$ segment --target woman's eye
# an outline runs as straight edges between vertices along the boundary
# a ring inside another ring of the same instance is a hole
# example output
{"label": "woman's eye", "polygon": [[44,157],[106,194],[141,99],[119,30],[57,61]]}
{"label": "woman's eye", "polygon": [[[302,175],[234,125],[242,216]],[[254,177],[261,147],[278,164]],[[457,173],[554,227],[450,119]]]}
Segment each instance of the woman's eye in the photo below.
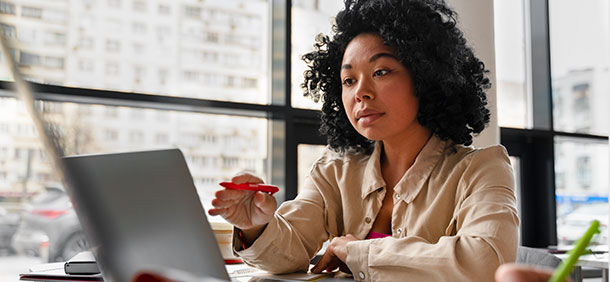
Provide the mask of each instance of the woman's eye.
{"label": "woman's eye", "polygon": [[351,86],[354,82],[355,81],[351,78],[346,78],[344,79],[342,84],[346,86]]}
{"label": "woman's eye", "polygon": [[390,72],[389,70],[381,69],[379,70],[378,70],[374,72],[374,76],[381,76],[385,75]]}

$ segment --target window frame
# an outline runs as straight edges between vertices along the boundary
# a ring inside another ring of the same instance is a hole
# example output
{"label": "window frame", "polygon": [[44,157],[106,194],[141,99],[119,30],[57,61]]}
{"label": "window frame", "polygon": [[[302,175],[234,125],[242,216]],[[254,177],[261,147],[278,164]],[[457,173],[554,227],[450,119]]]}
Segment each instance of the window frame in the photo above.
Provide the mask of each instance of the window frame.
{"label": "window frame", "polygon": [[530,29],[526,36],[526,52],[530,57],[530,62],[527,66],[528,83],[532,93],[532,111],[533,129],[521,129],[500,127],[501,144],[505,146],[509,154],[520,158],[520,177],[521,189],[520,193],[521,219],[521,246],[544,248],[557,245],[557,229],[555,173],[555,137],[569,137],[584,140],[608,141],[608,135],[583,134],[559,131],[554,131],[553,116],[550,39],[548,0],[526,0],[526,28]]}
{"label": "window frame", "polygon": [[[316,110],[293,108],[291,101],[291,40],[292,4],[290,0],[270,0],[271,17],[270,34],[271,42],[270,89],[271,103],[266,105],[169,96],[50,85],[28,82],[38,99],[43,101],[66,102],[180,111],[267,118],[269,122],[270,182],[284,187],[285,194],[277,196],[279,201],[289,200],[296,197],[298,184],[297,149],[298,144],[326,145],[326,140],[318,131],[321,112]],[[501,143],[507,148],[510,155],[520,157],[521,181],[520,201],[522,209],[521,245],[533,247],[546,247],[557,244],[554,160],[554,136],[561,136],[608,141],[608,136],[553,131],[549,33],[548,0],[529,0],[528,9],[529,49],[531,61],[527,70],[532,91],[533,129],[520,129],[500,127]],[[12,82],[0,81],[0,97],[16,97],[11,90],[14,86]]]}

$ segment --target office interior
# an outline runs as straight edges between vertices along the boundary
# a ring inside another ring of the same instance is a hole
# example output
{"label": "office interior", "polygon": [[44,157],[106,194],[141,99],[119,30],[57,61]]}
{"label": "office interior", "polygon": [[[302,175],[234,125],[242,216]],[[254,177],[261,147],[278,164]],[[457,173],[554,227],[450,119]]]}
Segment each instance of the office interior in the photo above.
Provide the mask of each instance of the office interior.
{"label": "office interior", "polygon": [[[230,1],[162,0],[0,0],[0,30],[9,41],[11,55],[41,101],[38,105],[48,122],[57,128],[68,154],[88,154],[177,147],[184,153],[203,204],[207,210],[218,183],[245,169],[280,187],[276,197],[279,202],[294,199],[305,176],[327,141],[318,132],[321,105],[303,96],[300,84],[305,66],[299,56],[312,49],[316,34],[329,34],[333,16],[342,6],[341,0],[234,0]],[[458,19],[471,45],[487,67],[493,87],[487,91],[492,117],[489,127],[475,139],[475,147],[501,143],[507,148],[515,172],[521,226],[520,245],[544,249],[573,244],[593,218],[601,221],[603,231],[594,244],[608,245],[609,135],[610,45],[610,2],[603,0],[574,1],[568,0],[446,0],[458,13]],[[12,90],[12,78],[3,57],[0,63],[0,226],[0,281],[8,281],[34,263],[66,260],[87,245],[70,206],[24,108]],[[35,222],[25,227],[24,220]]]}

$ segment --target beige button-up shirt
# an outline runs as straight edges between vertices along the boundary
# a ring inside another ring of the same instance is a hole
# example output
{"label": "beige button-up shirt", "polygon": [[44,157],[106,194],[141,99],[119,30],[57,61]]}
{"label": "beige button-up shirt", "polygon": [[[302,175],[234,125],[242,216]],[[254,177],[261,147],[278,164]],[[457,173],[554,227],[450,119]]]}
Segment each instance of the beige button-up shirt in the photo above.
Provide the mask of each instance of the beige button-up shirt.
{"label": "beige button-up shirt", "polygon": [[[512,168],[505,150],[501,145],[478,149],[456,145],[457,153],[445,142],[433,136],[422,149],[413,164],[394,187],[394,203],[391,222],[392,236],[378,239],[363,240],[348,243],[346,263],[354,275],[354,279],[368,281],[492,281],[495,270],[501,264],[514,261],[516,256],[519,220],[517,215]],[[262,269],[275,273],[307,271],[310,259],[316,254],[326,240],[348,234],[364,239],[368,234],[381,207],[386,191],[386,184],[381,174],[380,161],[382,147],[379,142],[371,155],[357,154],[337,154],[328,148],[314,165],[301,191],[295,199],[282,204],[260,237],[248,249],[240,250],[241,242],[234,236],[235,252],[248,263]]]}

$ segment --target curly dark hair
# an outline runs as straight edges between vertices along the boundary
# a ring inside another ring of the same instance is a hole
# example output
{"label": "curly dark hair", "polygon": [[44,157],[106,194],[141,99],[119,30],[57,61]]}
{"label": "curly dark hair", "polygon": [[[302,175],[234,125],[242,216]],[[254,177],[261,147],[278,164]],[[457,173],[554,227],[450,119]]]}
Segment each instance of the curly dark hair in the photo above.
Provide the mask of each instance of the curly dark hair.
{"label": "curly dark hair", "polygon": [[490,118],[485,91],[491,86],[483,63],[474,55],[472,49],[467,45],[463,34],[456,26],[456,13],[448,7],[443,0],[345,0],[345,7],[335,17],[336,22],[332,28],[333,38],[320,34],[316,38],[313,51],[302,56],[308,67],[304,74],[304,81],[301,85],[305,94],[316,101],[323,99],[320,133],[327,136],[328,145],[337,152],[355,151],[369,154],[372,150],[373,141],[367,139],[358,133],[349,122],[342,101],[342,87],[340,77],[340,67],[346,47],[353,38],[362,33],[374,33],[380,35],[385,44],[393,48],[401,62],[411,73],[419,104],[417,118],[418,122],[442,140],[449,140],[455,144],[471,145],[473,134],[478,134],[484,129]]}

